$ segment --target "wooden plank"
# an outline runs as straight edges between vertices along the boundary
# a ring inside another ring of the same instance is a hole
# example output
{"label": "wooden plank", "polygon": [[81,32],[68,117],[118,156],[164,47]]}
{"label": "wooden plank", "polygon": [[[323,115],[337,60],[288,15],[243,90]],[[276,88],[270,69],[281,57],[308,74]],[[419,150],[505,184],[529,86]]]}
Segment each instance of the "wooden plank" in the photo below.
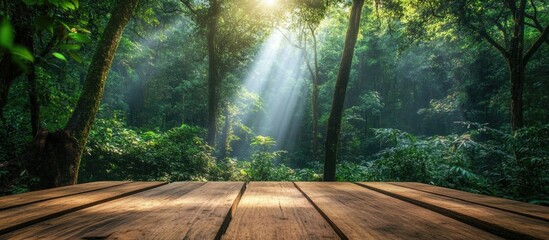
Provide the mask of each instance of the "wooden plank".
{"label": "wooden plank", "polygon": [[514,213],[539,219],[549,221],[549,207],[525,203],[502,198],[493,197],[484,195],[465,192],[421,183],[409,182],[393,182],[392,184],[434,194],[445,196],[470,202]]}
{"label": "wooden plank", "polygon": [[131,183],[89,192],[57,198],[50,200],[38,202],[32,204],[6,209],[0,212],[2,216],[0,219],[0,235],[41,221],[56,217],[85,208],[108,201],[142,191],[165,184],[162,182],[133,182]]}
{"label": "wooden plank", "polygon": [[0,210],[23,205],[56,198],[87,192],[129,183],[124,181],[105,181],[101,182],[94,182],[75,185],[55,188],[43,190],[24,193],[7,196],[0,198]]}
{"label": "wooden plank", "polygon": [[339,239],[339,237],[329,224],[299,191],[291,182],[250,182],[240,202],[235,216],[231,222],[223,239]]}
{"label": "wooden plank", "polygon": [[499,239],[496,236],[453,219],[392,197],[370,190],[352,183],[344,183],[324,182],[320,183],[306,182],[295,183],[342,232],[348,239]]}
{"label": "wooden plank", "polygon": [[67,239],[207,239],[213,239],[217,236],[243,187],[245,183],[233,182],[211,182],[207,183],[195,182],[177,182],[102,204],[66,215],[61,218],[52,219],[11,233],[2,237],[10,239],[56,239],[60,238]]}
{"label": "wooden plank", "polygon": [[549,236],[549,223],[545,221],[524,216],[504,211],[449,197],[424,192],[387,183],[360,183],[364,186],[394,197],[404,200],[440,213],[506,238],[523,239],[547,239]]}

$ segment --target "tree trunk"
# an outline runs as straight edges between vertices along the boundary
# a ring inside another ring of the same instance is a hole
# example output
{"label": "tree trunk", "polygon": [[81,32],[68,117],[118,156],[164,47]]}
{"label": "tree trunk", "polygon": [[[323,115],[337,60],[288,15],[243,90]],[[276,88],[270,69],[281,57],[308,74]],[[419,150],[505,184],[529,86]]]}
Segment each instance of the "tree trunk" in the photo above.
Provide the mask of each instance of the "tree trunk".
{"label": "tree trunk", "polygon": [[353,0],[349,25],[347,32],[341,61],[335,88],[331,110],[328,121],[328,125],[325,146],[324,180],[325,181],[336,181],[336,162],[339,139],[339,136],[347,86],[349,81],[353,55],[359,29],[361,12],[365,0]]}
{"label": "tree trunk", "polygon": [[523,127],[524,126],[523,117],[523,92],[525,76],[525,68],[522,64],[512,63],[510,62],[510,89],[511,95],[510,110],[511,124],[511,128],[513,132]]}
{"label": "tree trunk", "polygon": [[318,161],[318,124],[319,118],[318,95],[319,79],[318,54],[318,46],[315,32],[311,27],[311,32],[313,39],[313,44],[314,70],[313,82],[312,103],[312,113],[313,117],[312,128],[313,128],[312,135],[312,155],[313,161]]}
{"label": "tree trunk", "polygon": [[36,78],[35,67],[36,66],[32,65],[30,70],[27,75],[28,87],[29,102],[30,108],[31,122],[32,136],[35,137],[41,127],[40,126],[40,105],[38,99],[37,93]]}
{"label": "tree trunk", "polygon": [[318,121],[319,117],[318,100],[318,81],[315,76],[313,80],[313,85],[311,101],[312,106],[312,160],[317,162],[318,158]]}
{"label": "tree trunk", "polygon": [[525,10],[526,0],[520,0],[519,6],[514,15],[514,22],[513,37],[510,48],[510,54],[508,59],[510,74],[511,107],[510,105],[511,119],[511,128],[513,132],[523,127],[523,99],[522,99],[525,74],[525,68],[526,64],[524,61],[524,44]]}
{"label": "tree trunk", "polygon": [[228,155],[229,144],[228,140],[229,134],[231,130],[230,121],[230,113],[228,105],[226,105],[225,113],[225,117],[224,124],[222,132],[221,139],[220,144],[221,142],[220,151],[220,159],[225,159]]}
{"label": "tree trunk", "polygon": [[123,30],[137,5],[139,0],[120,0],[115,7],[99,42],[89,67],[80,98],[74,111],[65,129],[50,133],[43,131],[39,132],[35,138],[33,146],[35,150],[30,163],[29,170],[41,179],[37,188],[45,188],[63,186],[77,183],[78,172],[81,156],[88,138],[88,134],[92,126],[102,98],[105,85],[112,61],[122,35]]}
{"label": "tree trunk", "polygon": [[217,93],[219,80],[218,62],[218,58],[216,42],[217,29],[219,9],[220,7],[218,1],[212,0],[210,3],[208,29],[207,35],[208,61],[208,124],[207,141],[210,146],[215,147],[215,143],[217,128],[217,117],[218,95]]}
{"label": "tree trunk", "polygon": [[[5,106],[7,105],[9,92],[15,78],[21,74],[21,72],[18,67],[12,61],[11,56],[5,56],[0,62],[0,120],[4,120],[4,114],[3,114]],[[7,52],[6,55],[10,55]]]}

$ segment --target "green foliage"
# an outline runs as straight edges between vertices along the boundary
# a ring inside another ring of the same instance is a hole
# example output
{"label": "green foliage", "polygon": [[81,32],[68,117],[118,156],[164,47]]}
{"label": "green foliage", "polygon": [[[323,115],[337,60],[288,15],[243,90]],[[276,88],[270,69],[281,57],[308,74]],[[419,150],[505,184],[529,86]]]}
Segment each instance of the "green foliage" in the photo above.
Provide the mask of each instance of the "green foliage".
{"label": "green foliage", "polygon": [[[501,43],[509,40],[498,26],[508,27],[513,24],[505,5],[496,1],[434,0],[376,1],[364,7],[345,106],[336,176],[338,181],[416,181],[543,204],[548,204],[548,150],[549,50],[545,44],[529,62],[524,89],[524,110],[527,127],[512,134],[508,130],[509,98],[508,67],[499,53],[472,33],[472,28],[483,29]],[[291,146],[288,152],[277,151],[275,139],[254,134],[253,119],[264,111],[263,93],[251,93],[244,88],[242,82],[250,73],[262,41],[274,26],[303,31],[296,41],[312,41],[307,33],[314,29],[318,43],[319,105],[318,140],[325,133],[348,20],[349,5],[338,1],[279,1],[276,6],[267,7],[254,1],[221,0],[217,33],[219,113],[218,126],[218,149],[213,149],[204,143],[202,127],[207,126],[207,83],[208,65],[206,34],[208,29],[210,1],[189,1],[195,8],[193,13],[179,0],[143,1],[122,37],[106,86],[99,117],[91,133],[80,176],[81,182],[103,180],[291,180],[318,181],[322,179],[323,163],[311,161],[311,124],[309,83],[299,93],[298,103],[308,107],[294,124],[296,131],[280,145]],[[77,102],[94,45],[108,18],[102,18],[116,1],[25,0],[3,2],[10,7],[0,9],[2,20],[0,24],[0,57],[13,56],[24,68],[34,59],[41,127],[50,130],[63,129]],[[31,132],[27,80],[22,76],[14,80],[0,123],[0,162],[12,160],[24,153],[32,137]],[[10,13],[16,3],[32,9],[32,15],[22,27],[31,27],[34,39],[34,49],[26,49],[14,42],[21,16]],[[9,172],[0,168],[1,181],[9,175],[19,176],[2,193],[24,192],[32,181],[24,171]],[[547,1],[537,6],[541,23],[547,24]],[[536,29],[526,26],[526,43],[530,43],[539,35]],[[309,75],[297,80],[310,83]],[[311,42],[304,49],[310,54]],[[461,124],[453,124],[457,121],[471,121]]]}
{"label": "green foliage", "polygon": [[199,136],[202,129],[185,125],[162,133],[150,131],[142,132],[128,129],[121,120],[116,119],[99,119],[95,125],[91,133],[86,155],[83,160],[80,178],[84,181],[93,181],[101,179],[122,180],[160,180],[169,181],[202,180],[212,179],[218,170],[215,163],[215,158],[211,155],[212,150]]}
{"label": "green foliage", "polygon": [[489,128],[482,124],[468,123],[462,123],[468,126],[470,130],[460,135],[439,136],[419,139],[408,133],[392,129],[376,129],[376,135],[381,141],[389,145],[379,153],[379,157],[373,163],[369,169],[372,173],[371,177],[375,180],[384,181],[416,181],[487,194],[493,194],[528,201],[540,201],[548,197],[549,169],[547,156],[548,150],[547,134],[549,129],[549,125],[521,129],[513,134]]}
{"label": "green foliage", "polygon": [[14,30],[10,23],[7,19],[1,19],[0,26],[0,50],[6,50],[13,56],[13,60],[17,63],[24,69],[26,62],[34,62],[34,57],[32,53],[26,48],[20,45],[14,43],[15,36],[14,34]]}
{"label": "green foliage", "polygon": [[243,171],[249,181],[264,181],[271,180],[269,181],[291,180],[295,178],[295,174],[294,170],[282,164],[277,164],[277,160],[286,152],[282,151],[272,151],[271,148],[276,145],[276,142],[271,138],[267,136],[256,136],[252,141],[251,146],[255,147],[256,151],[251,156],[251,161],[245,164]]}

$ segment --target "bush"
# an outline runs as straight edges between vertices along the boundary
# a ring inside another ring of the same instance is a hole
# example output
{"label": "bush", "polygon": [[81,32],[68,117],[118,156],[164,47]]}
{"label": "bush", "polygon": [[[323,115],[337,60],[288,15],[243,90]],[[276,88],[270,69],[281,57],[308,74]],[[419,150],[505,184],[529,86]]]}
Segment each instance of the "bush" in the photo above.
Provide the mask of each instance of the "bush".
{"label": "bush", "polygon": [[163,133],[151,132],[141,132],[133,130],[127,128],[120,119],[99,119],[90,134],[87,150],[82,162],[80,177],[80,181],[115,180],[153,180],[172,181],[195,180],[206,180],[220,174],[212,154],[212,149],[198,136],[203,132],[200,128],[183,125]]}

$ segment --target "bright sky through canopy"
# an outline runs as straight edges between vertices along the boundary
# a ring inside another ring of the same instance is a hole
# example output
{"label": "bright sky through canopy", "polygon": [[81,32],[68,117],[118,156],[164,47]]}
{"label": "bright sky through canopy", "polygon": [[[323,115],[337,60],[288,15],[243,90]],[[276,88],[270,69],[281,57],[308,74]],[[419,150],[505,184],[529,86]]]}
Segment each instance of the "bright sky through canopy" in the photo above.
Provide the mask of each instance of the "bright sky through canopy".
{"label": "bright sky through canopy", "polygon": [[275,6],[277,2],[277,0],[262,0],[265,4],[266,5],[270,7]]}

